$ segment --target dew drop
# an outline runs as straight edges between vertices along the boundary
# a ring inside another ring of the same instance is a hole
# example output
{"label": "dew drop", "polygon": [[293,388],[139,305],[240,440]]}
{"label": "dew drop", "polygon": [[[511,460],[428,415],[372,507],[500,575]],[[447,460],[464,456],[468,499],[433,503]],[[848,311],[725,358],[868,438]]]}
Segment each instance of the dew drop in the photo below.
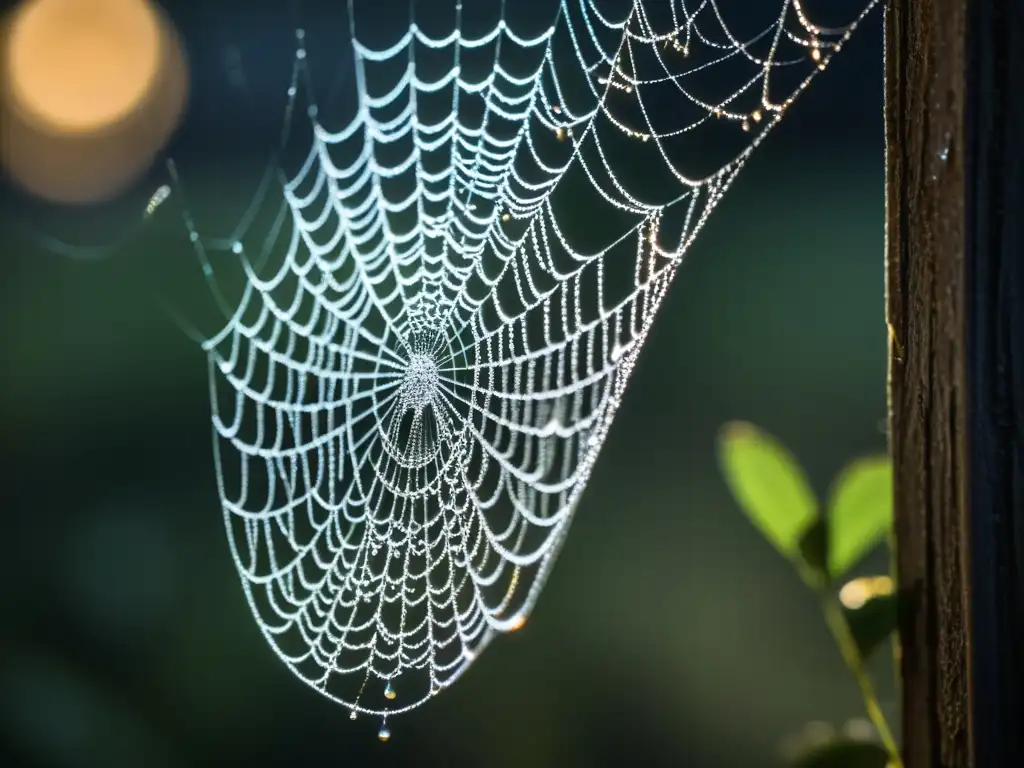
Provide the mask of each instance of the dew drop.
{"label": "dew drop", "polygon": [[303,48],[298,48],[295,55],[297,59],[302,60],[306,59],[306,50]]}
{"label": "dew drop", "polygon": [[350,720],[354,720],[353,721],[357,719],[358,715],[357,711],[353,709],[353,710],[350,711],[350,717],[349,715]]}
{"label": "dew drop", "polygon": [[937,162],[931,163],[931,179],[933,182],[938,180],[942,169],[948,162],[951,154],[951,134],[947,131],[943,138],[943,142],[935,156]]}
{"label": "dew drop", "polygon": [[380,729],[378,733],[378,739],[382,742],[386,742],[390,739],[391,735],[390,731],[387,727],[385,722],[383,722]]}
{"label": "dew drop", "polygon": [[289,97],[293,97],[297,94],[297,90],[296,86],[292,85],[287,89],[287,94]]}
{"label": "dew drop", "polygon": [[197,232],[193,230],[194,231],[191,231],[189,235],[190,241],[194,243],[198,241],[199,237]]}
{"label": "dew drop", "polygon": [[305,32],[303,28],[297,28],[295,32],[296,38],[300,41],[304,40],[305,36]]}
{"label": "dew drop", "polygon": [[243,250],[242,242],[236,240],[231,247],[232,252],[236,254],[241,254]]}
{"label": "dew drop", "polygon": [[392,687],[390,681],[386,685],[384,693],[385,698],[389,700],[393,700],[396,696],[396,692]]}
{"label": "dew drop", "polygon": [[307,114],[311,119],[315,119],[318,114],[318,107],[315,105],[310,105],[307,110]]}

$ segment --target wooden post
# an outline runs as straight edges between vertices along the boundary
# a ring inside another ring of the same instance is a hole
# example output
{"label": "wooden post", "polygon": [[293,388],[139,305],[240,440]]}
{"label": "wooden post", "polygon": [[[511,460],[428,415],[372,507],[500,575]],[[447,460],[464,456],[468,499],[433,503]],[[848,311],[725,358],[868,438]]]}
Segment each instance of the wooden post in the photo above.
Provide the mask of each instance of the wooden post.
{"label": "wooden post", "polygon": [[891,0],[886,14],[887,308],[891,332],[889,388],[891,449],[894,457],[898,580],[907,597],[901,615],[904,761],[906,768],[1004,768],[1024,764],[1024,402],[1024,3],[1017,0]]}

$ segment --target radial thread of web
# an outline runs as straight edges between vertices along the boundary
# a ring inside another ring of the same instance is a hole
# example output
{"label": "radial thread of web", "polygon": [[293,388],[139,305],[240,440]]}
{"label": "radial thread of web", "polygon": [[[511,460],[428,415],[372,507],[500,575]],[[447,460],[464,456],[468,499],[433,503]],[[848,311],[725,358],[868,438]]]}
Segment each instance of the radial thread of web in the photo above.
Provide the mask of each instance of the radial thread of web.
{"label": "radial thread of web", "polygon": [[[258,249],[242,228],[227,246],[246,268],[246,288],[222,330],[208,341],[218,480],[230,546],[250,607],[269,644],[299,678],[356,712],[390,715],[410,709],[457,680],[496,634],[523,626],[557,555],[652,321],[688,246],[755,147],[842,46],[869,8],[841,28],[815,27],[797,0],[781,0],[756,28],[744,3],[733,24],[724,0],[569,0],[553,3],[550,25],[517,25],[505,3],[492,0],[489,19],[454,3],[441,31],[411,23],[383,47],[361,43],[359,13],[348,7],[354,30],[356,111],[340,126],[321,124],[315,104],[307,111],[308,155],[282,189],[282,214]],[[297,73],[307,51],[300,31]],[[193,233],[197,249],[216,247]],[[300,98],[301,76],[288,94]]]}

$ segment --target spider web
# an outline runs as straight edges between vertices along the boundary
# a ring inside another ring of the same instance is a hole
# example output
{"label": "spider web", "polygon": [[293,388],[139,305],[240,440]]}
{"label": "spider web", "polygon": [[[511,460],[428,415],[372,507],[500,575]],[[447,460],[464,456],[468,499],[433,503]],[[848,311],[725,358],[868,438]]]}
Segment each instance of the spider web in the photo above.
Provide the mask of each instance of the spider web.
{"label": "spider web", "polygon": [[[304,33],[300,31],[284,126],[307,148],[263,234],[247,213],[232,238],[205,240],[185,214],[193,245],[229,321],[203,345],[209,357],[217,478],[231,551],[253,615],[271,648],[302,681],[357,713],[389,715],[410,710],[458,679],[496,635],[523,626],[551,569],[657,310],[690,244],[749,156],[817,73],[824,70],[871,6],[832,29],[814,25],[799,0],[780,0],[765,11],[714,0],[562,0],[525,12],[497,0],[441,4],[384,32],[384,43],[367,42],[380,27],[366,25],[350,0],[347,10],[353,34],[353,107],[331,125],[311,96]],[[240,301],[224,299],[210,265],[215,250],[230,251],[246,273]]]}

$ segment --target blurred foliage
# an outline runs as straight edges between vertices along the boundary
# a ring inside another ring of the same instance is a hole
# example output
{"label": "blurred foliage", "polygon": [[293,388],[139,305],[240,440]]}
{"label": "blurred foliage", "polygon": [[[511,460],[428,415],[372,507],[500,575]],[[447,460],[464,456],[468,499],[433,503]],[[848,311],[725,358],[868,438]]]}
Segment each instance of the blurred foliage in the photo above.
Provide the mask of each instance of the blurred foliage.
{"label": "blurred foliage", "polygon": [[890,755],[882,746],[869,742],[856,740],[844,737],[838,737],[819,746],[810,749],[794,762],[795,768],[887,768],[890,764]]}
{"label": "blurred foliage", "polygon": [[879,544],[892,529],[893,511],[893,488],[892,465],[888,456],[874,456],[851,463],[841,474],[834,485],[829,506],[829,573],[834,578],[846,573],[871,550]]}
{"label": "blurred foliage", "polygon": [[844,606],[844,616],[856,643],[860,656],[865,659],[871,656],[885,640],[893,634],[897,621],[897,598],[893,593],[875,595],[857,607]]}
{"label": "blurred foliage", "polygon": [[738,504],[769,542],[793,563],[801,577],[818,595],[826,621],[864,697],[864,705],[882,744],[865,739],[831,736],[800,746],[793,765],[803,768],[881,768],[901,766],[898,748],[863,664],[883,642],[896,634],[897,600],[888,577],[862,578],[850,582],[836,595],[831,586],[893,531],[892,465],[888,455],[861,458],[847,465],[834,483],[826,515],[822,515],[802,467],[777,439],[747,423],[731,422],[722,429],[719,439],[719,455],[723,474]]}
{"label": "blurred foliage", "polygon": [[790,454],[779,442],[746,423],[736,422],[726,427],[720,440],[720,459],[731,491],[742,509],[772,544],[788,559],[800,558],[800,541],[818,517],[818,505],[805,474]]}

